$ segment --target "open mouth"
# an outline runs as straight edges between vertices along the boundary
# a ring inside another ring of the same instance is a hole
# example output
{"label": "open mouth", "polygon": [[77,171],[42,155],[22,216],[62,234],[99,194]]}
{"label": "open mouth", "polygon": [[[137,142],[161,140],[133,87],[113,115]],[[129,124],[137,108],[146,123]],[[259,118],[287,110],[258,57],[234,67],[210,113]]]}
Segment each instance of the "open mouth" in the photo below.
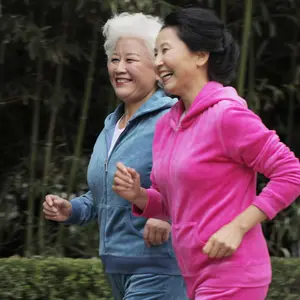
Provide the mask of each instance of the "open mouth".
{"label": "open mouth", "polygon": [[132,80],[124,78],[116,78],[116,83],[119,84],[123,84],[131,82]]}
{"label": "open mouth", "polygon": [[170,72],[166,73],[160,74],[161,79],[165,82],[166,81],[173,75],[173,72]]}

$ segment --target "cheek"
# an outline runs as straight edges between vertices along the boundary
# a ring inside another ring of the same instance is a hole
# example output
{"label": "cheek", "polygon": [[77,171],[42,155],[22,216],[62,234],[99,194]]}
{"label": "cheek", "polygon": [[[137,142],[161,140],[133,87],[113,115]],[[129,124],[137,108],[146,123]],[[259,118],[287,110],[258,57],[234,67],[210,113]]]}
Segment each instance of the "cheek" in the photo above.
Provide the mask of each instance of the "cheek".
{"label": "cheek", "polygon": [[130,74],[135,81],[144,81],[146,80],[151,82],[152,77],[155,81],[156,75],[154,68],[144,67],[143,68],[139,67],[131,66],[127,68],[128,73]]}
{"label": "cheek", "polygon": [[114,67],[110,64],[108,64],[107,67],[108,73],[110,78],[113,76],[114,72]]}

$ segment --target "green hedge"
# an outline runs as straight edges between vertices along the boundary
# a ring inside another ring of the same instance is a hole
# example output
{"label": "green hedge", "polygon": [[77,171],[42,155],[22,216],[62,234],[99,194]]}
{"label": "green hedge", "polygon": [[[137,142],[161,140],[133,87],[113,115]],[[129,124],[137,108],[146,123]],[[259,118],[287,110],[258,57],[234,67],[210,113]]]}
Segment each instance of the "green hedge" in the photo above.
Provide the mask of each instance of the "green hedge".
{"label": "green hedge", "polygon": [[98,259],[82,259],[52,258],[42,259],[34,258],[30,259],[20,258],[11,258],[7,259],[0,259],[0,300],[13,300],[17,299],[32,300],[103,300],[112,299],[111,292],[103,272],[103,269]]}
{"label": "green hedge", "polygon": [[[10,258],[8,259],[0,259],[0,300],[7,300],[23,299],[30,300],[103,300],[112,299],[110,290],[99,259],[66,259],[52,258],[42,259],[34,258],[30,259],[18,258]],[[273,279],[269,294],[268,299],[273,300],[300,300],[300,259],[279,259],[277,258],[273,260]]]}

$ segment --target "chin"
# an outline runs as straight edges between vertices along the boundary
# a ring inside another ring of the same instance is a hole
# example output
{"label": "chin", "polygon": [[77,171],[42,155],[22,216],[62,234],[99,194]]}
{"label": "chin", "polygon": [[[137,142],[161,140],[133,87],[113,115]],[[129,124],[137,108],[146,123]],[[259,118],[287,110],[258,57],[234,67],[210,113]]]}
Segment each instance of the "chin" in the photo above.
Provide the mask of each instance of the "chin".
{"label": "chin", "polygon": [[125,92],[121,92],[116,89],[115,88],[115,93],[117,97],[118,98],[123,101],[123,99],[126,99],[130,94],[131,93]]}
{"label": "chin", "polygon": [[172,87],[164,86],[164,91],[169,94],[175,95],[175,91],[174,87]]}

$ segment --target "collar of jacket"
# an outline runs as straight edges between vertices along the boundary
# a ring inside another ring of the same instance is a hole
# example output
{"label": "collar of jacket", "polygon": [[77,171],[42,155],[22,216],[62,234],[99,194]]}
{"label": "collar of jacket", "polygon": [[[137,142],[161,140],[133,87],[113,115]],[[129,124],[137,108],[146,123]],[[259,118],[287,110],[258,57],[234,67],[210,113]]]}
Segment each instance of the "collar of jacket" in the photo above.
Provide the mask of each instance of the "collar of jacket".
{"label": "collar of jacket", "polygon": [[[177,101],[177,99],[173,99],[167,96],[163,90],[162,89],[158,89],[144,104],[139,107],[139,108],[131,118],[128,123],[129,123],[138,118],[147,114],[151,113],[165,109],[171,108]],[[111,129],[111,127],[115,127],[116,124],[123,114],[124,112],[124,103],[121,103],[116,109],[116,110],[107,117],[105,121],[104,128],[107,130]]]}

